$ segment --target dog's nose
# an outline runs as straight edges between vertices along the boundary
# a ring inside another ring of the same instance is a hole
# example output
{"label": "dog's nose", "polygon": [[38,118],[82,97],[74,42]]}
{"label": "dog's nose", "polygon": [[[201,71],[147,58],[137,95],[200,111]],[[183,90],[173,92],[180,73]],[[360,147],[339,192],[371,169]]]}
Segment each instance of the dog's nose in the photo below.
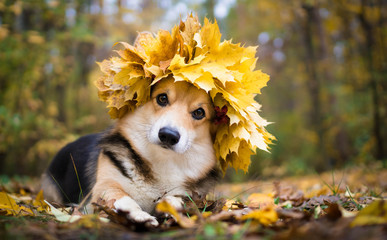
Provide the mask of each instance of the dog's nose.
{"label": "dog's nose", "polygon": [[171,128],[165,127],[164,127],[159,130],[159,138],[162,143],[168,145],[168,146],[172,146],[178,143],[180,138],[180,136],[179,132]]}

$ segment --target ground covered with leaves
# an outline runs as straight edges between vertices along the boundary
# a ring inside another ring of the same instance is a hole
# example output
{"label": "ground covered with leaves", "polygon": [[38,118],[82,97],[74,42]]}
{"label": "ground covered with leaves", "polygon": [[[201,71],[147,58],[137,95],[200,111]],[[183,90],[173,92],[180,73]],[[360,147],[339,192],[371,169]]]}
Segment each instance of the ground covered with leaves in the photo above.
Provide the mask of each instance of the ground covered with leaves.
{"label": "ground covered with leaves", "polygon": [[339,239],[387,239],[387,169],[380,168],[374,169],[357,168],[309,176],[257,181],[240,184],[220,184],[204,200],[195,194],[186,196],[186,202],[183,211],[178,211],[166,202],[159,203],[156,208],[160,226],[155,228],[146,223],[136,223],[127,218],[127,212],[118,212],[111,208],[112,203],[100,201],[93,204],[95,212],[86,214],[76,206],[68,207],[46,202],[38,186],[38,181],[26,178],[12,179],[3,176],[0,190],[0,239],[136,239],[140,238],[155,239],[178,239],[182,238],[195,239]]}

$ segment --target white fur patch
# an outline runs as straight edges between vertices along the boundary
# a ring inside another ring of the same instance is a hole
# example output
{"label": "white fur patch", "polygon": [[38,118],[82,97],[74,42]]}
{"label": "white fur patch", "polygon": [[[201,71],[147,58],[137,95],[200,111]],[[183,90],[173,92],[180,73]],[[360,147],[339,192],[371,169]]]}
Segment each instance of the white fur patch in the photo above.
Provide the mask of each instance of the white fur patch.
{"label": "white fur patch", "polygon": [[166,201],[173,207],[177,210],[182,210],[183,208],[183,200],[179,197],[171,196],[168,196],[164,197],[161,201],[165,200]]}
{"label": "white fur patch", "polygon": [[185,128],[176,125],[174,119],[170,117],[172,116],[166,115],[164,115],[164,116],[157,120],[152,126],[147,136],[149,141],[150,142],[157,145],[161,145],[161,142],[159,138],[159,132],[161,128],[167,127],[175,129],[179,132],[180,136],[179,142],[171,148],[176,152],[182,154],[190,148],[191,142],[189,135],[189,134]]}
{"label": "white fur patch", "polygon": [[155,217],[150,215],[149,213],[143,211],[140,207],[133,199],[128,196],[125,196],[118,200],[114,203],[114,207],[118,210],[129,212],[129,218],[130,218],[137,222],[148,222],[153,226],[158,226],[159,224]]}

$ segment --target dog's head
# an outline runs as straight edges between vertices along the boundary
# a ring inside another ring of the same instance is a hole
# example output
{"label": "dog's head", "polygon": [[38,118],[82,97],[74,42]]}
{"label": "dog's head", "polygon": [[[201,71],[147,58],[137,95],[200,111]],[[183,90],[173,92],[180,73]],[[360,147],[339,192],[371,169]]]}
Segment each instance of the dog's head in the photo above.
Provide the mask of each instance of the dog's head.
{"label": "dog's head", "polygon": [[196,142],[208,142],[211,138],[210,132],[211,124],[211,120],[214,115],[213,105],[209,96],[204,90],[196,88],[194,85],[186,82],[174,82],[173,79],[167,79],[155,85],[152,90],[151,97],[152,112],[149,116],[151,123],[151,127],[147,137],[151,143],[155,144],[167,149],[170,149],[178,153],[183,153],[187,150]]}
{"label": "dog's head", "polygon": [[[128,114],[128,120],[124,120],[130,129],[137,128],[137,132],[142,131],[138,136],[142,141],[146,141],[161,148],[170,150],[180,154],[184,153],[193,146],[203,145],[212,146],[212,139],[211,132],[213,128],[214,107],[210,97],[205,91],[196,87],[190,83],[180,81],[175,83],[172,77],[159,82],[152,87],[150,101],[133,112]],[[137,124],[141,126],[129,126],[129,124]]]}

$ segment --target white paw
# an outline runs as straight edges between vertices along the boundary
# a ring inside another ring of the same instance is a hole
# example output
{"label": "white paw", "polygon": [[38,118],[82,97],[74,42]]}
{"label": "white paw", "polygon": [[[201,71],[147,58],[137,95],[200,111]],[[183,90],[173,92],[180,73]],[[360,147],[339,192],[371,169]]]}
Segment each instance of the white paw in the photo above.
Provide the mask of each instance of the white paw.
{"label": "white paw", "polygon": [[141,211],[134,211],[130,212],[129,217],[135,221],[136,222],[147,222],[151,225],[155,227],[157,227],[159,224],[155,217],[150,215],[150,214],[146,212],[139,210]]}
{"label": "white paw", "polygon": [[120,210],[126,212],[130,212],[134,210],[139,210],[140,208],[136,202],[131,198],[129,196],[125,196],[119,199],[114,202],[114,206],[116,210]]}
{"label": "white paw", "polygon": [[184,205],[182,198],[173,196],[167,196],[165,197],[160,201],[164,200],[166,201],[173,207],[177,210],[178,210],[178,211],[183,209],[183,203]]}
{"label": "white paw", "polygon": [[128,217],[136,222],[147,222],[152,226],[157,227],[159,224],[155,217],[151,216],[149,213],[142,211],[140,207],[133,199],[128,196],[125,196],[120,199],[116,201],[115,200],[114,206],[116,210],[120,210],[125,212],[129,212],[129,216]]}

